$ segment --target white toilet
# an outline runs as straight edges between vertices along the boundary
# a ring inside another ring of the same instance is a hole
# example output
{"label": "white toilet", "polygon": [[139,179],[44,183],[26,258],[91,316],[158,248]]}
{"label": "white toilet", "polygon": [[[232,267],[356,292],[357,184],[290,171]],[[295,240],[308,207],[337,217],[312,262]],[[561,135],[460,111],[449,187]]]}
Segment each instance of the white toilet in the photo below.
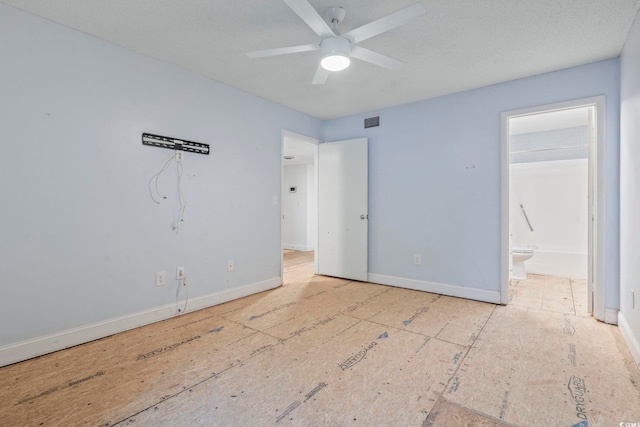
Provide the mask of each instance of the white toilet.
{"label": "white toilet", "polygon": [[527,246],[512,246],[512,279],[527,279],[526,269],[524,262],[529,259],[534,255],[534,248]]}

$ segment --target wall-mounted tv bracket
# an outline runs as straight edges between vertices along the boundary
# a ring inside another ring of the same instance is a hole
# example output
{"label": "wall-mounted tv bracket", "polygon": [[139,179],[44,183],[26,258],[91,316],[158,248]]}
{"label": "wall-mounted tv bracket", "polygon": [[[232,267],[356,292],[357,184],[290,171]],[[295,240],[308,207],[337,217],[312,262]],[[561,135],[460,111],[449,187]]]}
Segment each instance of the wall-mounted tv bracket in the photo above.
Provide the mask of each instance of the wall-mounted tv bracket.
{"label": "wall-mounted tv bracket", "polygon": [[209,144],[200,143],[162,136],[144,133],[142,135],[142,144],[145,145],[189,152],[209,155]]}

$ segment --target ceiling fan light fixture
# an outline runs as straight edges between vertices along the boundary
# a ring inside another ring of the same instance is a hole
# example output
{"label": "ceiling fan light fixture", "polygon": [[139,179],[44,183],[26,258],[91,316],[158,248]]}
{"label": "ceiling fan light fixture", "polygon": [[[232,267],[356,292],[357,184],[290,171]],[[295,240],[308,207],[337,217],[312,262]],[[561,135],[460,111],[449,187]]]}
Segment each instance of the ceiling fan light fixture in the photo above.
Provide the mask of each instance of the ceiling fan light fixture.
{"label": "ceiling fan light fixture", "polygon": [[332,71],[340,71],[345,69],[349,67],[350,63],[350,58],[340,53],[331,53],[321,59],[321,65],[325,70]]}
{"label": "ceiling fan light fixture", "polygon": [[339,25],[346,15],[344,8],[340,6],[330,7],[326,10],[324,18],[319,14],[309,0],[283,0],[307,25],[314,32],[320,37],[320,43],[265,49],[246,53],[249,58],[259,58],[291,54],[295,53],[319,51],[321,59],[311,83],[315,85],[324,84],[332,71],[341,71],[350,66],[351,57],[378,66],[391,70],[401,69],[406,64],[400,61],[357,45],[363,41],[399,27],[427,13],[423,3],[418,2],[351,30],[343,35],[339,29]]}
{"label": "ceiling fan light fixture", "polygon": [[346,69],[350,64],[350,58],[351,44],[349,40],[343,37],[330,37],[324,39],[321,43],[322,59],[320,64],[325,70],[332,71],[340,71]]}

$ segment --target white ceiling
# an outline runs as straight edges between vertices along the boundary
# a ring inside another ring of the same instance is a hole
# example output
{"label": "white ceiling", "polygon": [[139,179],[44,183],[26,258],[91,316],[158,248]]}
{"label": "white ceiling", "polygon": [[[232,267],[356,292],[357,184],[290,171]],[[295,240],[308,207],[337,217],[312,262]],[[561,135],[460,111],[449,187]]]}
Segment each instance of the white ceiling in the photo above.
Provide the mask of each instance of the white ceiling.
{"label": "white ceiling", "polygon": [[[618,56],[640,5],[640,0],[422,0],[428,14],[406,25],[362,42],[362,46],[408,63],[401,71],[391,71],[355,60],[347,70],[332,74],[325,85],[311,85],[319,59],[316,51],[269,58],[248,59],[246,51],[319,42],[318,37],[282,0],[243,1],[199,0],[0,0],[0,2],[28,11],[132,50],[182,67],[202,75],[321,119],[335,118],[457,92]],[[414,3],[417,0],[309,0],[321,15],[327,7],[342,5],[348,13],[340,28],[345,32]]]}

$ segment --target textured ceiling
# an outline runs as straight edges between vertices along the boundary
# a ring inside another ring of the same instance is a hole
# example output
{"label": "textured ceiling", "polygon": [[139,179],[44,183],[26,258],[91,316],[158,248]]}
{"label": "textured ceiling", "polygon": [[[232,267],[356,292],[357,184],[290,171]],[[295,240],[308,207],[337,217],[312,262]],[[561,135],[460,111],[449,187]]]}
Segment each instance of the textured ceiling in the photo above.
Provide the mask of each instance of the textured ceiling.
{"label": "textured ceiling", "polygon": [[[213,79],[321,119],[335,118],[475,88],[618,56],[640,5],[640,0],[422,0],[428,14],[398,28],[365,41],[360,45],[408,63],[401,71],[391,71],[355,60],[347,70],[332,74],[325,85],[311,85],[319,59],[316,51],[269,58],[249,59],[244,53],[254,50],[320,42],[315,33],[281,0],[242,1],[200,0],[0,0],[4,3],[49,19],[143,54],[177,65]],[[348,13],[340,28],[345,32],[414,3],[417,0],[309,0],[320,13],[330,6],[342,5]]]}

